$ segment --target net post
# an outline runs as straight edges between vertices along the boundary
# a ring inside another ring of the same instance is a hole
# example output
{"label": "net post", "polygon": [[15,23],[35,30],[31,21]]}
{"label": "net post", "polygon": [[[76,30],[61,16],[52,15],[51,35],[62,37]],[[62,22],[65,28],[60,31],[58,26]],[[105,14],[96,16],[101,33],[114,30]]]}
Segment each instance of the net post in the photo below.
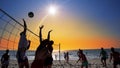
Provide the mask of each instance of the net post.
{"label": "net post", "polygon": [[59,62],[60,60],[60,42],[59,44]]}

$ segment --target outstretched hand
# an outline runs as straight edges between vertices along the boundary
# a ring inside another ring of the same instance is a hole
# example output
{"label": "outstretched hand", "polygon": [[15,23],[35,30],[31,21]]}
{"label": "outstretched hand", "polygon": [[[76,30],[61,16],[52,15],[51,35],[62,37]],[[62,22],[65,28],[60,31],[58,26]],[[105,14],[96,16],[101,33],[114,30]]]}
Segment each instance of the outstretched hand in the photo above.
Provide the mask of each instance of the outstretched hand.
{"label": "outstretched hand", "polygon": [[39,27],[41,29],[45,26],[43,25]]}
{"label": "outstretched hand", "polygon": [[24,24],[24,28],[27,28],[26,21],[23,19]]}
{"label": "outstretched hand", "polygon": [[50,30],[49,33],[53,31],[54,30]]}

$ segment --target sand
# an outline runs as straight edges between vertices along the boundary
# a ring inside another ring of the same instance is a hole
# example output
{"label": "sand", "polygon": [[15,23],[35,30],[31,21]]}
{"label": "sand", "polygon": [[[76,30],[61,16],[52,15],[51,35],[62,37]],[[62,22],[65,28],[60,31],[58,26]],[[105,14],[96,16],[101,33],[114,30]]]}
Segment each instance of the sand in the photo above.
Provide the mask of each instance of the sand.
{"label": "sand", "polygon": [[[66,63],[63,59],[60,63],[58,60],[54,60],[53,63],[52,68],[80,68],[81,64],[81,62],[76,63],[76,61],[74,60],[70,60],[69,63]],[[102,67],[102,65],[99,59],[91,59],[93,60],[88,60],[89,64],[89,67],[87,68],[113,68],[112,62],[110,63],[108,59],[107,62],[107,67]],[[8,68],[18,68],[18,65],[16,60],[10,60],[10,63]],[[31,65],[32,61],[33,60],[29,60],[29,64]],[[120,65],[118,65],[118,68],[120,68]],[[1,67],[1,63],[0,65]]]}

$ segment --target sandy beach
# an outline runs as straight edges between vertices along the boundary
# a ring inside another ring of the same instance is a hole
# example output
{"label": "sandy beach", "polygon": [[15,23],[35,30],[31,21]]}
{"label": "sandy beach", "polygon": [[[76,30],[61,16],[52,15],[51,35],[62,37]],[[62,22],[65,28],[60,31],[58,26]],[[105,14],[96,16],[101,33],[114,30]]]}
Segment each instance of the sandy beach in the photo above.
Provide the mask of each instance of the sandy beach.
{"label": "sandy beach", "polygon": [[[65,62],[63,59],[60,63],[58,60],[55,60],[54,59],[53,64],[52,68],[80,68],[81,64],[79,61],[77,64],[75,60],[70,60],[69,63],[65,63]],[[112,62],[110,63],[108,59],[107,62],[107,67],[103,67],[99,59],[91,59],[93,60],[88,60],[89,64],[88,68],[113,68]],[[11,60],[8,68],[18,68],[18,65],[16,60]],[[33,60],[29,60],[29,64],[31,65],[32,61]],[[120,65],[117,67],[120,68]],[[0,65],[1,67],[1,63]]]}

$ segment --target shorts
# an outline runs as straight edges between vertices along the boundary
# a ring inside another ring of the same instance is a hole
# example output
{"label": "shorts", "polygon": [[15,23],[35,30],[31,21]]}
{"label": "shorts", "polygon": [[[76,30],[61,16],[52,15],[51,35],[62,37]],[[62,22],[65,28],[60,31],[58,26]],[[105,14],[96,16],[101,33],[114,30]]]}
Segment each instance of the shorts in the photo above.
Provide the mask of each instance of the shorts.
{"label": "shorts", "polygon": [[106,60],[108,58],[106,57],[102,57],[101,60]]}
{"label": "shorts", "polygon": [[45,60],[45,61],[44,65],[47,66],[48,65],[52,65],[53,63],[53,58],[51,57],[47,57]]}
{"label": "shorts", "polygon": [[18,63],[20,63],[28,61],[28,58],[26,57],[23,59],[22,57],[21,59],[20,52],[18,51],[16,56],[17,58]]}
{"label": "shorts", "polygon": [[82,62],[82,66],[88,66],[88,62],[87,61],[83,61],[85,62]]}

